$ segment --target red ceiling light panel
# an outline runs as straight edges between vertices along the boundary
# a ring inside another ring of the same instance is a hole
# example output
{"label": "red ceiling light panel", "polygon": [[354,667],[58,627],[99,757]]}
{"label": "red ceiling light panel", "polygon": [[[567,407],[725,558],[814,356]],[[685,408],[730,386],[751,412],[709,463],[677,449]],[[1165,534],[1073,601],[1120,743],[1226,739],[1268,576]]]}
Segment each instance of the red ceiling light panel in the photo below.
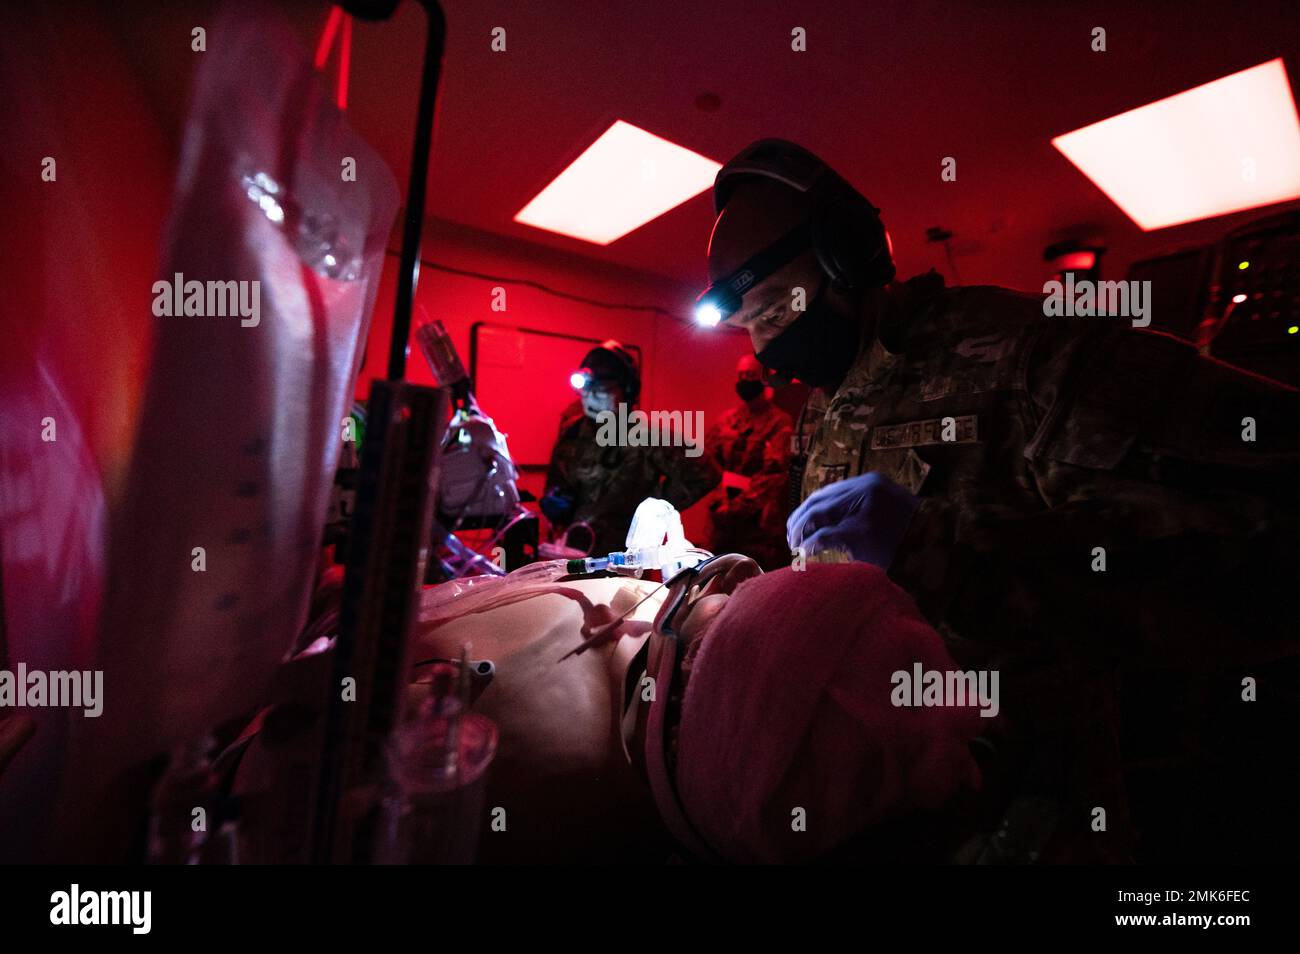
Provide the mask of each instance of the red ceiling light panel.
{"label": "red ceiling light panel", "polygon": [[709,188],[721,164],[619,119],[513,217],[514,221],[599,245],[607,245]]}
{"label": "red ceiling light panel", "polygon": [[1145,232],[1156,229],[1300,198],[1300,123],[1283,61],[1279,58],[1053,138],[1052,143]]}

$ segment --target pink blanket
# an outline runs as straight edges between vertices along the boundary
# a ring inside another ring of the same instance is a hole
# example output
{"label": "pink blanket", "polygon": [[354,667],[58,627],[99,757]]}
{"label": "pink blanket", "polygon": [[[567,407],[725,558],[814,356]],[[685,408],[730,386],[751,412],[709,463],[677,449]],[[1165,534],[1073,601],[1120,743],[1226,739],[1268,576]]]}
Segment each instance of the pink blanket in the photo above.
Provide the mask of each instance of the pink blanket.
{"label": "pink blanket", "polygon": [[977,707],[897,707],[891,703],[892,674],[920,662],[926,671],[957,669],[938,634],[925,621],[910,598],[873,565],[857,564],[811,564],[804,571],[782,569],[744,583],[706,634],[687,687],[681,718],[676,778],[681,799],[695,828],[727,860],[741,863],[806,861],[815,858],[851,836],[915,811],[937,809],[957,793],[979,785],[979,773],[968,746],[983,727]]}

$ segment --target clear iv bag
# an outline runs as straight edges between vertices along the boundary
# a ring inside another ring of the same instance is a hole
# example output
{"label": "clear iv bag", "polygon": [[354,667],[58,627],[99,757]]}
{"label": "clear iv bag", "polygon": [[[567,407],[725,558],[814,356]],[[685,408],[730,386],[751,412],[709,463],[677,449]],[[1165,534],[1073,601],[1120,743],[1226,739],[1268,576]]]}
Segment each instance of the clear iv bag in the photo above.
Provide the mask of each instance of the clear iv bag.
{"label": "clear iv bag", "polygon": [[156,344],[126,491],[110,517],[109,568],[94,663],[104,670],[105,714],[81,731],[83,766],[106,770],[168,749],[265,703],[273,671],[293,644],[308,608],[340,441],[399,195],[394,177],[374,150],[347,125],[285,22],[238,4],[214,27],[199,64],[155,287]]}

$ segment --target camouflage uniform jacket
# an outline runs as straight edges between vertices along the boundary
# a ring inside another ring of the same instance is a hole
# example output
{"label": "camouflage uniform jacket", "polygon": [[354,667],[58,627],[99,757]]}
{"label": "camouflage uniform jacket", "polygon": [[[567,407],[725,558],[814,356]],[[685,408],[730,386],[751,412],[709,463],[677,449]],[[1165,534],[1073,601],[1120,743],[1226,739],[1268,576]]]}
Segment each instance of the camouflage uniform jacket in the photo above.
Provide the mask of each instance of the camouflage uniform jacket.
{"label": "camouflage uniform jacket", "polygon": [[789,414],[770,402],[764,401],[756,413],[743,403],[729,410],[710,428],[705,441],[706,450],[722,470],[748,480],[748,486],[736,494],[720,487],[715,500],[710,502],[711,532],[710,548],[715,552],[737,552],[749,555],[769,569],[788,563],[785,535],[785,492],[789,476],[791,422]]}
{"label": "camouflage uniform jacket", "polygon": [[588,522],[596,535],[593,553],[602,554],[625,548],[627,533],[636,508],[646,497],[662,497],[682,512],[703,497],[720,482],[721,473],[706,452],[697,457],[686,457],[687,446],[601,446],[596,442],[598,424],[581,412],[563,418],[557,440],[553,448],[546,486],[574,500],[571,523]]}
{"label": "camouflage uniform jacket", "polygon": [[804,468],[803,495],[847,477],[878,470],[922,499],[889,573],[914,598],[964,667],[1000,669],[1005,721],[1019,725],[1024,746],[1061,752],[1060,760],[1031,758],[1034,787],[1056,799],[1060,830],[1086,844],[1085,857],[1125,858],[1132,846],[1090,837],[1086,806],[1111,805],[1109,832],[1122,831],[1125,813],[1105,768],[1119,764],[1118,689],[1123,673],[1142,668],[1214,668],[1277,658],[1297,650],[1298,525],[1295,498],[1300,466],[1300,414],[1296,391],[1198,355],[1193,347],[1166,335],[1134,329],[1118,318],[1044,318],[1040,298],[988,287],[946,289],[934,273],[882,290],[877,334],[830,399]]}

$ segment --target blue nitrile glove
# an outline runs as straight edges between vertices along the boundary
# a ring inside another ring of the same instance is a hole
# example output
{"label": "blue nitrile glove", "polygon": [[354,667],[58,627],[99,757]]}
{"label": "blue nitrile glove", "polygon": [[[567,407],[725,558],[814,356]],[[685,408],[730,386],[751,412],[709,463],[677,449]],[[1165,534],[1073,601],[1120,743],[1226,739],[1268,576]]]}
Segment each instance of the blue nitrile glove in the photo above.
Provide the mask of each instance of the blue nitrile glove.
{"label": "blue nitrile glove", "polygon": [[818,490],[800,505],[787,521],[787,538],[792,550],[801,546],[808,555],[830,549],[846,551],[856,560],[888,568],[920,503],[919,499],[880,473],[871,472],[829,485]]}
{"label": "blue nitrile glove", "polygon": [[541,498],[539,502],[540,509],[552,524],[565,525],[570,521],[574,511],[574,500],[556,490],[552,490]]}

